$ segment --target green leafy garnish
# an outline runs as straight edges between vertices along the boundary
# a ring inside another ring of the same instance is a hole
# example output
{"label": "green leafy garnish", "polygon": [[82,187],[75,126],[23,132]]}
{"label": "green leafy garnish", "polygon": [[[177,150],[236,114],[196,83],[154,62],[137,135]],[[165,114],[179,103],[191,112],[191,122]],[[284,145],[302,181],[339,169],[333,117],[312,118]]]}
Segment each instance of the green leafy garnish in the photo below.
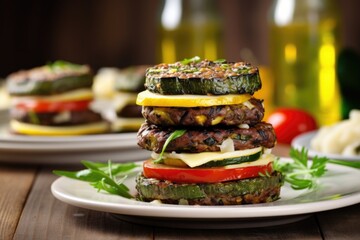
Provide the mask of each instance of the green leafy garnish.
{"label": "green leafy garnish", "polygon": [[35,112],[30,110],[29,112],[28,110],[28,115],[30,119],[30,122],[37,125],[40,124],[40,121],[38,116]]}
{"label": "green leafy garnish", "polygon": [[82,66],[80,65],[69,62],[61,60],[58,60],[53,62],[48,62],[46,65],[53,71],[54,71],[57,69],[74,68],[73,69],[79,68]]}
{"label": "green leafy garnish", "polygon": [[186,58],[180,62],[184,65],[186,65],[190,63],[195,63],[200,61],[202,59],[198,56],[195,56],[195,57],[188,59]]}
{"label": "green leafy garnish", "polygon": [[57,175],[88,182],[99,191],[103,190],[111,194],[115,194],[123,197],[130,198],[134,198],[129,192],[128,187],[123,184],[124,181],[127,177],[138,165],[134,163],[112,163],[109,159],[108,163],[98,163],[87,161],[80,161],[87,169],[82,170],[78,171],[68,171],[54,170],[53,173]]}
{"label": "green leafy garnish", "polygon": [[166,149],[166,148],[171,141],[176,139],[177,138],[182,136],[186,131],[187,130],[175,130],[167,139],[164,144],[161,152],[159,156],[155,161],[154,159],[154,163],[162,163],[163,159],[163,155]]}
{"label": "green leafy garnish", "polygon": [[360,168],[360,162],[353,162],[345,161],[330,159],[326,157],[321,157],[315,156],[309,161],[308,154],[308,150],[305,148],[298,150],[294,148],[291,148],[290,155],[292,162],[280,162],[278,158],[274,163],[274,169],[281,172],[285,177],[284,181],[290,184],[292,188],[297,190],[304,189],[312,189],[316,187],[318,183],[318,179],[325,174],[326,170],[326,164],[330,163],[352,167],[356,168]]}
{"label": "green leafy garnish", "polygon": [[285,181],[289,183],[293,189],[309,189],[314,188],[317,184],[318,178],[322,176],[326,171],[326,164],[328,159],[324,157],[319,157],[315,156],[310,162],[308,159],[308,152],[304,147],[300,151],[292,147],[290,151],[290,156],[293,161],[289,163],[284,163],[276,160],[273,168],[281,172],[285,175]]}

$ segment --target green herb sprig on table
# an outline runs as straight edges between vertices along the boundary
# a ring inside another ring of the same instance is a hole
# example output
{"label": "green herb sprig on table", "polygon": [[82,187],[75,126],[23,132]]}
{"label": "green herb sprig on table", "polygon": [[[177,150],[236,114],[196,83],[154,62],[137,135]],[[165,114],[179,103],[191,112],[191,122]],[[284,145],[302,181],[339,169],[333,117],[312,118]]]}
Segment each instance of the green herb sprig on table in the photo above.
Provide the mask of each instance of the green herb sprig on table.
{"label": "green herb sprig on table", "polygon": [[123,182],[132,171],[140,165],[133,163],[112,163],[109,159],[108,163],[98,163],[87,161],[80,161],[87,169],[82,170],[78,171],[68,171],[54,170],[53,173],[57,175],[88,182],[99,191],[103,190],[109,193],[119,195],[128,198],[133,198],[133,196],[129,193],[129,189]]}
{"label": "green herb sprig on table", "polygon": [[285,177],[285,182],[289,183],[293,189],[297,190],[306,189],[311,189],[316,187],[318,182],[319,178],[324,175],[327,170],[326,167],[327,163],[331,163],[341,165],[343,165],[355,168],[360,168],[360,162],[354,162],[331,159],[324,157],[320,157],[316,156],[310,161],[308,155],[308,150],[304,148],[300,150],[294,149],[296,148],[291,148],[290,152],[291,162],[282,162],[277,159],[274,163],[274,169],[281,172]]}

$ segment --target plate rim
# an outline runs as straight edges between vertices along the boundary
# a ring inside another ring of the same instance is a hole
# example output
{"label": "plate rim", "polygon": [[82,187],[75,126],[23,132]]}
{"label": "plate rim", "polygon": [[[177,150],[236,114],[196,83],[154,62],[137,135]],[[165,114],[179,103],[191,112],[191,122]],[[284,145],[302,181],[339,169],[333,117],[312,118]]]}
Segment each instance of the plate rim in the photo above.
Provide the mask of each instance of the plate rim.
{"label": "plate rim", "polygon": [[349,161],[360,161],[360,155],[359,157],[345,156],[338,154],[328,154],[319,152],[311,148],[310,143],[311,140],[319,130],[315,130],[307,132],[306,132],[299,135],[294,138],[291,143],[291,146],[297,149],[301,149],[303,147],[307,148],[308,152],[308,156],[311,158],[317,156],[326,157],[334,159]]}
{"label": "plate rim", "polygon": [[[210,219],[219,218],[232,219],[272,217],[289,216],[313,213],[340,208],[360,203],[360,191],[353,192],[343,196],[338,199],[328,199],[311,202],[292,204],[282,204],[278,205],[277,202],[251,205],[223,206],[186,206],[166,204],[159,204],[147,203],[110,195],[112,197],[119,198],[119,202],[103,202],[96,200],[86,199],[75,196],[70,196],[65,192],[61,191],[63,181],[69,181],[82,182],[77,180],[60,177],[51,184],[51,191],[55,198],[68,204],[92,210],[101,211],[111,213],[135,216],[141,216],[165,218],[185,218],[194,219],[192,218]],[[349,168],[347,167],[330,164],[336,168]],[[97,194],[105,194],[109,196],[109,194],[94,192]],[[189,210],[193,213],[191,215],[187,214]],[[171,215],[168,214],[170,209]],[[87,184],[85,181],[81,183]],[[198,216],[201,212],[201,217]]]}

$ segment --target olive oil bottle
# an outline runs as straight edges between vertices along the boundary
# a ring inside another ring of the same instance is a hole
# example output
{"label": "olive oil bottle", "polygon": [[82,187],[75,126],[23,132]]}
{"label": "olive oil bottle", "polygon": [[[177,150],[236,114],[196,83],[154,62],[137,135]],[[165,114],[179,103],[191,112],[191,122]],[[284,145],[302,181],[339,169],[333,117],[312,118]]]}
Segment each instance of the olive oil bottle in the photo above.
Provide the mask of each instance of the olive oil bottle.
{"label": "olive oil bottle", "polygon": [[286,106],[303,108],[315,116],[319,125],[325,125],[333,123],[341,119],[340,108],[341,102],[338,83],[336,76],[336,61],[339,48],[339,24],[338,9],[333,0],[276,0],[273,6],[270,25],[270,62],[274,76],[275,86],[275,94],[274,98],[276,106]]}
{"label": "olive oil bottle", "polygon": [[214,60],[222,58],[221,19],[215,5],[215,1],[211,0],[167,0],[163,1],[158,34],[159,39],[157,49],[158,54],[157,59],[158,62],[165,62],[169,63],[197,56],[203,59],[207,59]]}

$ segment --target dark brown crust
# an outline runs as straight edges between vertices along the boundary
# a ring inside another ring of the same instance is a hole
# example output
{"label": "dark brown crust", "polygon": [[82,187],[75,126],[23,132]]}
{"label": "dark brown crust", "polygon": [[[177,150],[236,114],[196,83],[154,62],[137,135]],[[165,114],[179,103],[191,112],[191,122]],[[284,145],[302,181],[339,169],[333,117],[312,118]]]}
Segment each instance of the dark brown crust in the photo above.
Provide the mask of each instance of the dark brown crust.
{"label": "dark brown crust", "polygon": [[[230,125],[248,124],[253,125],[261,121],[264,116],[264,109],[262,104],[262,100],[251,98],[249,101],[254,107],[250,109],[245,104],[229,105],[222,106],[200,107],[187,108],[183,107],[153,107],[147,106],[143,107],[142,113],[144,117],[149,123],[162,126],[202,126],[207,127],[217,125],[225,125],[232,126]],[[216,124],[212,124],[214,120]]]}
{"label": "dark brown crust", "polygon": [[[103,120],[100,114],[94,112],[90,110],[78,111],[70,111],[70,120],[62,122],[55,122],[54,119],[59,113],[55,112],[43,113],[30,113],[26,111],[14,108],[13,107],[10,111],[11,118],[21,122],[39,125],[48,126],[70,126],[82,124],[99,122]],[[31,114],[35,114],[36,122],[34,122],[34,117],[31,117]]]}
{"label": "dark brown crust", "polygon": [[[188,152],[192,153],[221,151],[219,146],[224,141],[229,138],[233,139],[235,150],[241,150],[255,148],[261,146],[268,148],[274,148],[276,141],[276,136],[273,128],[271,124],[263,122],[261,122],[247,129],[243,128],[233,127],[219,128],[215,127],[211,128],[195,128],[189,129],[180,137],[170,142],[166,149],[166,152]],[[145,123],[141,127],[138,132],[138,145],[143,148],[155,152],[160,153],[166,140],[175,129],[171,128],[163,128]]]}

